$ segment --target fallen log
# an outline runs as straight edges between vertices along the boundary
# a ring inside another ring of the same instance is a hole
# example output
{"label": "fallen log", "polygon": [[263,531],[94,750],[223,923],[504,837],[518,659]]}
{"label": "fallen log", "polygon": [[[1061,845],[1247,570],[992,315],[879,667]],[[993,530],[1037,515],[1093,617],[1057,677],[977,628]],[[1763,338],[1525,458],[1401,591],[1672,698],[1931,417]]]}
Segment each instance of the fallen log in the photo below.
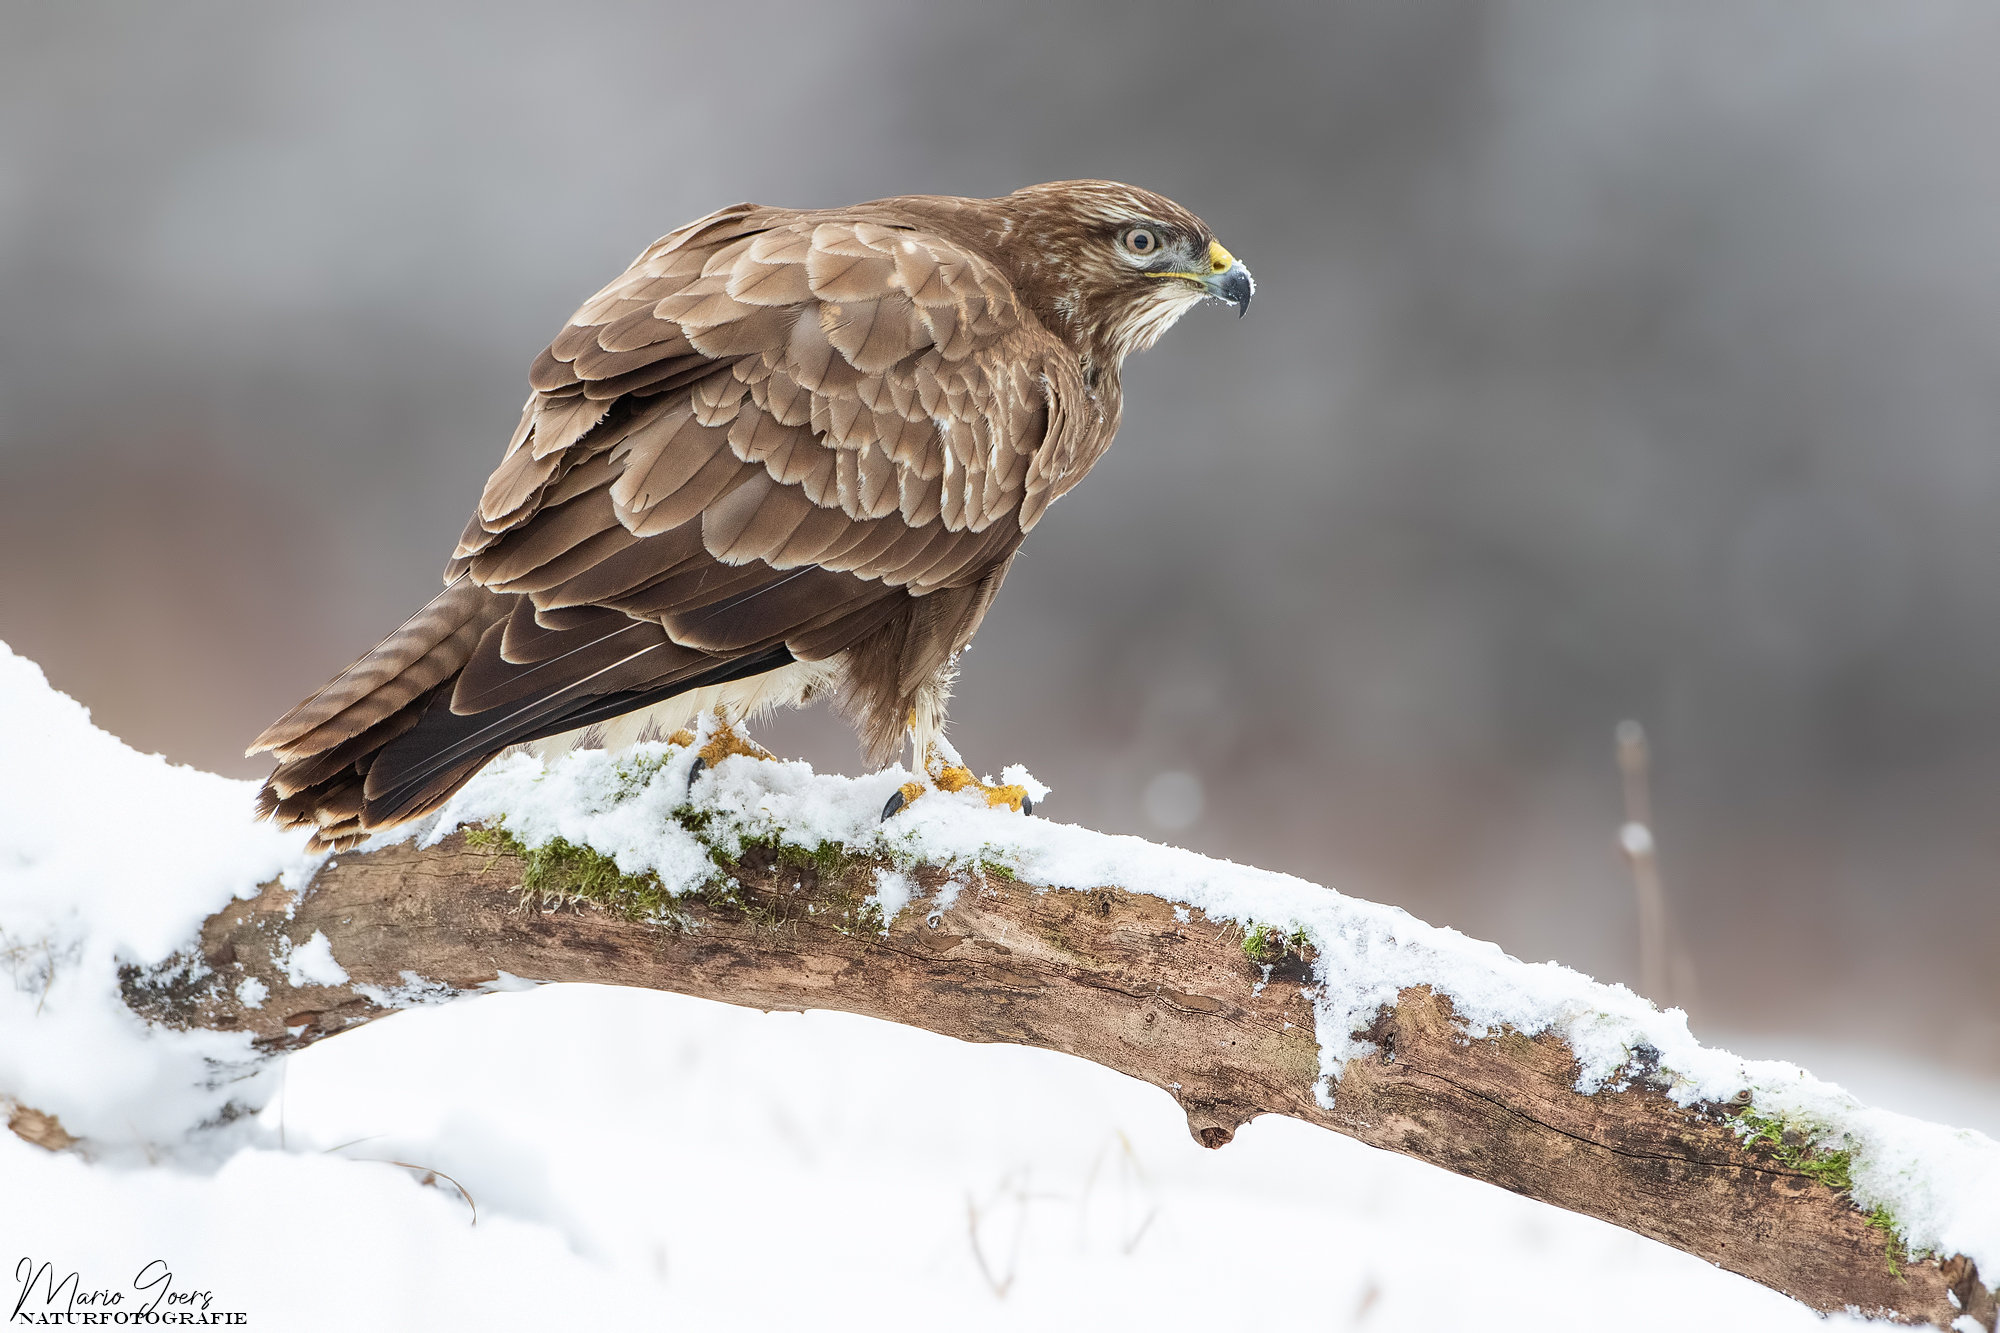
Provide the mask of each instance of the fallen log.
{"label": "fallen log", "polygon": [[[1997,1301],[1966,1256],[1904,1254],[1891,1221],[1864,1213],[1850,1198],[1846,1161],[1757,1114],[1747,1090],[1733,1100],[1683,1105],[1667,1094],[1642,1047],[1610,1085],[1579,1091],[1580,1056],[1558,1034],[1466,1025],[1444,987],[1404,985],[1369,1018],[1330,1090],[1314,1011],[1320,959],[1310,937],[1223,920],[1129,888],[1051,889],[1012,876],[1002,864],[906,865],[889,873],[879,857],[753,842],[701,891],[649,898],[646,882],[560,841],[533,851],[509,835],[473,828],[425,848],[405,843],[338,859],[295,895],[276,881],[208,917],[196,947],[121,977],[126,1004],[159,1025],[243,1032],[266,1054],[297,1049],[403,1008],[530,981],[634,985],[773,1010],[831,1009],[876,1017],[975,1042],[1012,1042],[1070,1053],[1154,1084],[1176,1098],[1197,1141],[1219,1149],[1254,1115],[1283,1114],[1641,1233],[1786,1293],[1810,1306],[1993,1331]],[[884,872],[903,877],[901,910],[882,911]]]}

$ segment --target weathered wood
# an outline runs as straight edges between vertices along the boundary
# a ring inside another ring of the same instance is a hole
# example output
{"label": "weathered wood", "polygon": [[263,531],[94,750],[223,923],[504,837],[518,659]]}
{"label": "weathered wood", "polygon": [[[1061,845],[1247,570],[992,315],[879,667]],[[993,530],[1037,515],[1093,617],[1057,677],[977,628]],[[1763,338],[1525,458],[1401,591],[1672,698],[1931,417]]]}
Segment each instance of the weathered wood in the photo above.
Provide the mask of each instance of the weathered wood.
{"label": "weathered wood", "polygon": [[[405,846],[345,858],[323,870],[299,902],[278,884],[211,917],[194,956],[125,978],[127,1003],[158,1023],[247,1031],[264,1051],[292,1050],[390,1012],[382,992],[409,989],[412,975],[441,996],[513,977],[647,987],[768,1009],[831,1009],[883,1018],[971,1041],[1015,1042],[1070,1053],[1155,1084],[1177,1098],[1198,1141],[1219,1148],[1256,1114],[1285,1114],[1646,1235],[1829,1311],[1847,1308],[1946,1325],[1968,1313],[1992,1331],[1996,1301],[1965,1258],[1892,1261],[1885,1238],[1847,1199],[1757,1147],[1745,1147],[1725,1122],[1731,1107],[1678,1108],[1635,1070],[1624,1091],[1575,1092],[1576,1059],[1558,1038],[1507,1033],[1469,1040],[1444,999],[1423,986],[1406,990],[1369,1032],[1380,1053],[1348,1063],[1329,1111],[1312,1095],[1318,1064],[1306,960],[1287,956],[1266,972],[1245,955],[1240,932],[1139,893],[1047,890],[994,877],[938,913],[905,912],[884,935],[854,929],[851,908],[872,886],[871,867],[856,862],[822,879],[810,866],[745,863],[729,901],[692,903],[683,929],[640,923],[594,908],[523,907],[520,860],[471,848],[457,834],[428,851]],[[321,931],[351,979],[342,986],[290,986],[280,958]],[[237,998],[250,977],[269,991],[259,1008]],[[944,872],[917,872],[926,891],[944,884]]]}

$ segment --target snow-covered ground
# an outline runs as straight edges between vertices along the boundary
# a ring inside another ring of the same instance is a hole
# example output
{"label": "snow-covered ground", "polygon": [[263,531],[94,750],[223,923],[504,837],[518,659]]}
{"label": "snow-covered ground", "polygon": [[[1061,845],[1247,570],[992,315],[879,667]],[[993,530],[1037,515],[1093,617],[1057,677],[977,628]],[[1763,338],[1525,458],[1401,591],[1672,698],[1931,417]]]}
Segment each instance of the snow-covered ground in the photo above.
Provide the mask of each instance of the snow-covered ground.
{"label": "snow-covered ground", "polygon": [[[1661,1245],[1294,1122],[1266,1116],[1218,1153],[1195,1147],[1165,1094],[1080,1060],[1020,1047],[983,1047],[840,1014],[771,1015],[675,996],[563,985],[400,1015],[291,1057],[263,1123],[267,1146],[242,1149],[210,1175],[169,1168],[104,1168],[0,1139],[0,1189],[35,1206],[5,1209],[6,1261],[26,1252],[80,1269],[91,1284],[119,1283],[164,1256],[182,1282],[271,1328],[991,1328],[1699,1330],[1817,1328],[1804,1307]],[[472,1196],[479,1221],[450,1185],[427,1189],[389,1160],[444,1171]]]}
{"label": "snow-covered ground", "polygon": [[[0,1135],[0,1310],[12,1310],[24,1275],[46,1260],[85,1291],[126,1290],[121,1311],[170,1289],[197,1298],[175,1310],[244,1312],[248,1326],[281,1329],[955,1327],[1502,1329],[1804,1329],[1823,1325],[1800,1305],[1659,1245],[1301,1124],[1266,1116],[1219,1153],[1197,1148],[1167,1095],[1099,1067],[1036,1049],[973,1045],[851,1016],[765,1014],[681,997],[577,985],[500,993],[393,1016],[248,1074],[241,1037],[149,1031],[115,1002],[115,960],[158,958],[208,912],[275,873],[305,870],[296,839],[247,822],[250,787],[133,754],[0,645],[0,964],[0,1094],[53,1113],[91,1141],[93,1161]],[[2000,1125],[1993,1091],[1939,1080],[1928,1098]],[[1029,867],[1080,834],[1035,820],[1043,844],[1012,849]],[[229,1098],[264,1109],[217,1132],[189,1129]],[[1378,918],[1434,952],[1461,946],[1400,914]],[[1978,1134],[1946,1137],[1978,1168],[1993,1146]],[[160,1259],[172,1281],[132,1295],[133,1278]],[[1980,1215],[1951,1196],[1942,1216],[1976,1227]]]}

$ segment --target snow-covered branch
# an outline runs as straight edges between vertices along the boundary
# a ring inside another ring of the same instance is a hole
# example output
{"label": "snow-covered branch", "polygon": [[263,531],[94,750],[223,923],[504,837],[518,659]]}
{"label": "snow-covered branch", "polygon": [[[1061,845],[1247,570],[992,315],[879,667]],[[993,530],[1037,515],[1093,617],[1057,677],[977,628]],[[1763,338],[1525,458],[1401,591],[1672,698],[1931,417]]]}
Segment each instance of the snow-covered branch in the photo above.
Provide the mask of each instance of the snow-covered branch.
{"label": "snow-covered branch", "polygon": [[[263,1059],[403,1009],[484,991],[562,980],[645,987],[772,1009],[832,1009],[873,1016],[972,1041],[1020,1043],[1070,1053],[1154,1084],[1177,1099],[1197,1140],[1221,1148],[1254,1115],[1288,1115],[1653,1237],[1827,1310],[1847,1308],[1964,1329],[1995,1327],[1995,1298],[1980,1276],[2000,1272],[2000,1144],[1866,1107],[1790,1065],[1745,1061],[1694,1042],[1684,1016],[1552,964],[1526,965],[1490,946],[1313,884],[986,807],[971,793],[927,795],[885,824],[878,815],[898,773],[851,780],[741,756],[695,773],[692,746],[571,755],[550,769],[525,754],[496,763],[427,828],[318,866],[298,861],[296,845],[246,820],[239,785],[131,755],[45,688],[9,742],[43,746],[32,782],[5,792],[19,837],[44,837],[0,902],[17,987],[0,996],[0,1021],[22,1039],[0,1045],[0,1094],[105,1156],[126,1126],[151,1139],[229,1134],[271,1095]],[[112,869],[100,893],[60,904],[34,884],[77,883],[90,859]],[[107,781],[126,785],[128,822],[78,819]],[[80,1041],[128,1044],[86,1071],[59,1056]],[[103,1012],[115,992],[134,1038]]]}
{"label": "snow-covered branch", "polygon": [[1640,1232],[1749,1276],[1825,1311],[1853,1307],[1947,1324],[1969,1314],[1990,1330],[1995,1307],[1969,1259],[1909,1256],[1885,1211],[1872,1218],[1852,1201],[1853,1150],[1812,1150],[1783,1120],[1757,1112],[1753,1093],[1677,1104],[1657,1052],[1642,1047],[1591,1092],[1577,1089],[1582,1058],[1561,1035],[1466,1024],[1446,992],[1407,985],[1356,1036],[1373,1049],[1347,1059],[1331,1099],[1324,1095],[1314,1019],[1316,949],[1300,934],[1212,918],[1141,891],[1046,889],[985,866],[920,864],[893,871],[871,860],[752,844],[711,890],[682,894],[669,921],[633,919],[650,887],[579,851],[525,858],[517,841],[453,834],[431,847],[391,846],[326,867],[299,900],[279,884],[208,919],[198,951],[125,976],[127,1002],[160,1024],[246,1030],[261,1050],[293,1049],[405,1006],[533,979],[649,987],[770,1009],[834,1009],[882,1018],[977,1042],[1008,1041],[1068,1052],[1155,1084],[1177,1098],[1198,1141],[1220,1148],[1254,1115],[1285,1114]]}

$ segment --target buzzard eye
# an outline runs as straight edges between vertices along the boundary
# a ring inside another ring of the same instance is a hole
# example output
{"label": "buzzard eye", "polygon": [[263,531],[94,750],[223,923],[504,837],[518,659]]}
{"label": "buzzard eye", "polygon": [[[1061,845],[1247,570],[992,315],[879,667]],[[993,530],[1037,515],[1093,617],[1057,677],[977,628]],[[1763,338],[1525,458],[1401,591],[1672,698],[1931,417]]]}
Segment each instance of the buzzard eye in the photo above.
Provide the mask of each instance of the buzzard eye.
{"label": "buzzard eye", "polygon": [[1142,227],[1129,229],[1124,235],[1123,242],[1126,248],[1135,255],[1144,256],[1154,253],[1160,246],[1159,238],[1152,230]]}

